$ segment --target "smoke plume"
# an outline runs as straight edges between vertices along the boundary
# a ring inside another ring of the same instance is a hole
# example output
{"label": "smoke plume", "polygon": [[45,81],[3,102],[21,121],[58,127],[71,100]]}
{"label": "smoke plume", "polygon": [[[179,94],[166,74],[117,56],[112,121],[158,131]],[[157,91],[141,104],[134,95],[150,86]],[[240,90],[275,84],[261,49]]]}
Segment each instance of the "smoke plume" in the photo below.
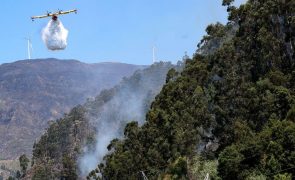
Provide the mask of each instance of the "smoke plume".
{"label": "smoke plume", "polygon": [[42,34],[42,38],[48,49],[51,50],[55,51],[56,50],[63,50],[66,48],[67,44],[68,30],[64,28],[63,24],[58,20],[50,20],[45,28],[43,29]]}
{"label": "smoke plume", "polygon": [[122,87],[119,91],[110,101],[105,104],[101,110],[100,115],[96,121],[98,121],[97,128],[97,140],[95,150],[91,152],[85,154],[80,160],[80,168],[82,175],[86,175],[92,170],[96,168],[97,164],[103,160],[103,157],[108,153],[107,147],[112,139],[122,136],[124,124],[130,121],[135,120],[139,121],[141,124],[144,120],[145,110],[145,101],[148,97],[148,93],[144,90],[135,92],[130,89],[126,87]]}
{"label": "smoke plume", "polygon": [[96,104],[104,103],[99,109],[98,116],[90,118],[92,122],[95,122],[97,131],[96,138],[96,144],[94,150],[84,149],[84,154],[79,160],[79,167],[81,175],[84,176],[88,174],[92,170],[96,168],[98,163],[103,162],[103,158],[108,152],[107,147],[112,139],[117,138],[122,138],[125,125],[131,121],[138,121],[140,125],[144,123],[145,119],[145,115],[155,95],[159,93],[165,81],[167,71],[172,67],[172,63],[165,63],[161,62],[141,71],[138,71],[130,78],[123,80],[120,85],[115,88],[115,93],[109,98],[105,98],[110,96],[109,93],[104,93],[102,92],[98,99]]}

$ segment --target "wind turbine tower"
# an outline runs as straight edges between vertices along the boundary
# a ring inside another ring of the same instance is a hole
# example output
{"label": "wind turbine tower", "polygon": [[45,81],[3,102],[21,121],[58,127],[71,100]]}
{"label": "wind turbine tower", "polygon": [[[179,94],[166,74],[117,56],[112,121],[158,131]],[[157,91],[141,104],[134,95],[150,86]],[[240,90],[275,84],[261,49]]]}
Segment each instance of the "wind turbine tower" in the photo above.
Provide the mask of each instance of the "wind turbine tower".
{"label": "wind turbine tower", "polygon": [[154,45],[153,48],[153,65],[156,61],[156,54],[155,56],[156,51],[155,53],[156,49]]}
{"label": "wind turbine tower", "polygon": [[28,55],[28,59],[31,59],[32,50],[32,46],[31,39],[30,38],[26,38],[27,42],[27,49]]}

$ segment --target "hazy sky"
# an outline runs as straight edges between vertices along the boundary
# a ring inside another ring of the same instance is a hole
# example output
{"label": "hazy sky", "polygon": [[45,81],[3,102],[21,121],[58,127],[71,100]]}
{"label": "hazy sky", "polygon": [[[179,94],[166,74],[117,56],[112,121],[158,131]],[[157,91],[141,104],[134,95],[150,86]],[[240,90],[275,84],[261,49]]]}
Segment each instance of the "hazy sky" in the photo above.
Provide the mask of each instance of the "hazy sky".
{"label": "hazy sky", "polygon": [[[190,56],[194,53],[197,44],[205,32],[204,31],[207,25],[218,21],[223,23],[226,22],[227,14],[225,7],[221,6],[221,0],[108,0],[1,0],[0,13],[0,20],[1,24],[0,33],[1,40],[0,49],[0,63],[10,62],[27,58],[27,44],[25,37],[31,37],[33,45],[33,58],[46,58],[50,57],[66,59],[76,59],[88,63],[115,61],[136,64],[152,64],[152,47],[156,46],[156,56],[158,60],[167,60],[175,62],[183,56],[186,50]],[[74,9],[78,8],[78,14],[72,14],[60,17],[65,27],[69,30],[68,45],[67,49],[63,51],[57,52],[48,51],[43,43],[41,39],[41,31],[47,23],[49,19],[43,19],[32,22],[29,16],[36,15],[41,15],[49,11]],[[238,3],[244,0],[238,0]]]}

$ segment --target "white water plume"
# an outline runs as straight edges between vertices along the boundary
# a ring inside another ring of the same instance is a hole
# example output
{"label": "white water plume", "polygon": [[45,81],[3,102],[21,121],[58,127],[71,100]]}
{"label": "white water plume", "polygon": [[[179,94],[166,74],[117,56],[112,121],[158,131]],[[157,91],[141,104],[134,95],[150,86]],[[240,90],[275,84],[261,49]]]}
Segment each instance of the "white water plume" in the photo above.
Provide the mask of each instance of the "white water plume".
{"label": "white water plume", "polygon": [[48,49],[53,51],[58,50],[63,50],[66,48],[67,44],[68,30],[64,28],[63,24],[58,20],[50,20],[45,28],[43,29],[42,34],[42,38]]}

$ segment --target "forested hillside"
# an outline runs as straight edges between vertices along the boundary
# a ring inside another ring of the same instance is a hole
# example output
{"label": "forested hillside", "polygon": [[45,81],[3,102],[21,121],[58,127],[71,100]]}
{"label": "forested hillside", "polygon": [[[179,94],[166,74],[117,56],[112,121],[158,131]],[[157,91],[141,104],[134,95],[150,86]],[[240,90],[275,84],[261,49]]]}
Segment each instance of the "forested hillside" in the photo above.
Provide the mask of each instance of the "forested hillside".
{"label": "forested hillside", "polygon": [[94,150],[90,149],[80,161],[80,167],[83,175],[87,175],[92,169],[96,167],[98,162],[102,161],[103,157],[107,152],[107,147],[110,141],[114,138],[118,138],[123,136],[124,126],[131,121],[136,121],[141,124],[144,122],[146,113],[155,97],[160,91],[163,85],[166,81],[166,74],[173,66],[177,71],[181,71],[183,63],[180,60],[177,65],[173,65],[169,62],[162,62],[156,63],[149,67],[143,70],[135,72],[131,78],[124,78],[120,84],[111,90],[104,91],[93,101],[86,103],[85,107],[89,113],[88,118],[96,128],[97,134],[96,144]]}
{"label": "forested hillside", "polygon": [[198,50],[192,59],[186,61],[186,66],[180,75],[171,69],[167,76],[167,83],[156,98],[146,116],[146,121],[142,126],[136,121],[130,123],[125,127],[123,139],[114,139],[108,147],[109,153],[104,157],[105,161],[89,174],[88,179],[139,179],[145,176],[149,179],[204,179],[208,172],[211,179],[294,179],[295,173],[295,59],[294,49],[295,43],[295,0],[250,0],[238,8],[233,6],[233,0],[223,0],[223,5],[227,7],[229,14],[229,20],[227,25],[218,24],[208,26],[206,35],[200,45],[201,51]]}
{"label": "forested hillside", "polygon": [[[166,75],[169,69],[174,68],[181,71],[182,63],[176,66],[169,63],[159,62],[145,69],[136,71],[131,77],[123,79],[120,84],[110,89],[102,91],[97,97],[92,100],[88,100],[84,105],[73,108],[70,113],[53,123],[39,141],[35,143],[33,151],[32,168],[24,174],[26,179],[53,179],[58,178],[73,179],[77,179],[79,175],[84,174],[89,172],[89,168],[94,168],[104,155],[102,152],[106,152],[108,143],[112,138],[122,136],[125,124],[133,120],[143,121],[145,114],[157,93],[158,94],[166,80]],[[95,155],[100,152],[101,158]],[[89,165],[94,163],[94,167]]]}

